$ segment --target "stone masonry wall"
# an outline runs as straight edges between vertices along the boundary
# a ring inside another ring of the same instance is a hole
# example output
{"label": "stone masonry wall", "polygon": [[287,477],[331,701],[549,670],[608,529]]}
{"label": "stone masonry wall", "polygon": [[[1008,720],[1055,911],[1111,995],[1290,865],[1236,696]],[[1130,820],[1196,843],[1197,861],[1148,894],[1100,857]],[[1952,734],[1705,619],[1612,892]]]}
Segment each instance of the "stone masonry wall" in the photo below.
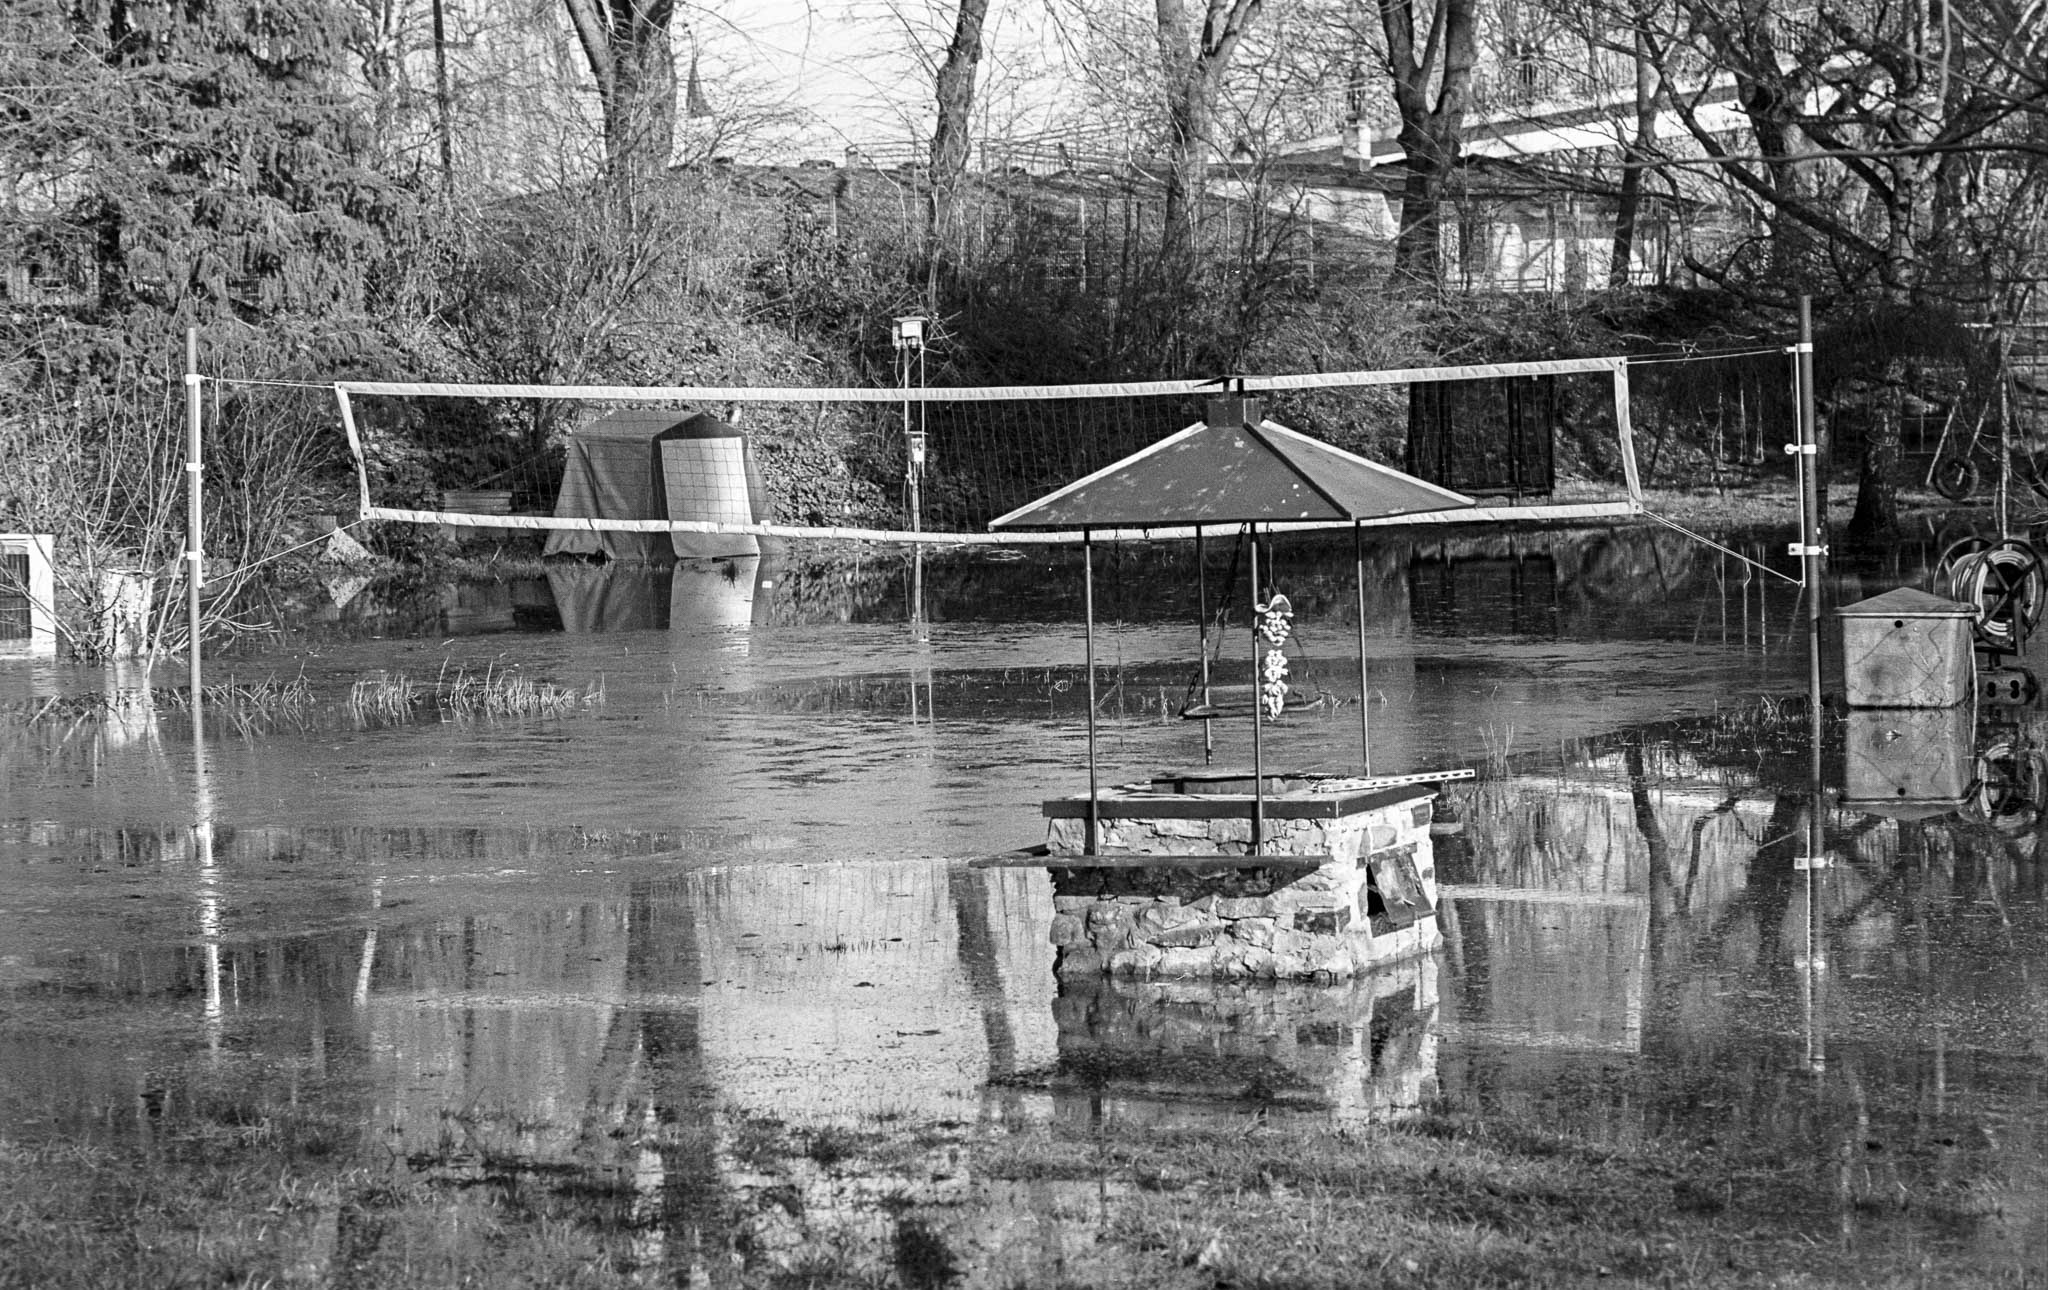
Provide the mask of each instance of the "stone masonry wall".
{"label": "stone masonry wall", "polygon": [[[1050,930],[1060,977],[1107,973],[1119,976],[1291,979],[1344,979],[1365,968],[1431,949],[1441,941],[1435,918],[1427,914],[1408,927],[1374,926],[1368,874],[1373,862],[1409,861],[1432,910],[1436,896],[1429,832],[1433,791],[1421,790],[1412,796],[1335,819],[1266,819],[1263,855],[1329,854],[1319,868],[1053,868],[1055,916]],[[1250,820],[1147,818],[1103,819],[1098,851],[1105,854],[1250,854]],[[1054,857],[1082,854],[1085,820],[1057,817],[1050,822],[1048,850]]]}

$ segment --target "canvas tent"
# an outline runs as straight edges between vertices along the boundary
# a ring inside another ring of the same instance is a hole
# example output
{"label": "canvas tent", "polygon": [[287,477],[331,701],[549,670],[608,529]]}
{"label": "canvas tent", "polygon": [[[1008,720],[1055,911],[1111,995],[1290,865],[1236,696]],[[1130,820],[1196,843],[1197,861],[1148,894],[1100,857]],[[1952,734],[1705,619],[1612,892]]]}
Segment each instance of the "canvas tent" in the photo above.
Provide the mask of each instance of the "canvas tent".
{"label": "canvas tent", "polygon": [[[700,410],[640,409],[616,411],[577,428],[568,439],[562,481],[553,512],[557,518],[587,517],[610,519],[715,521],[734,523],[766,522],[770,516],[769,500],[750,446],[737,428]],[[757,539],[743,534],[649,533],[561,529],[552,531],[543,554],[601,554],[615,560],[666,563],[678,558],[714,558],[760,554]]]}

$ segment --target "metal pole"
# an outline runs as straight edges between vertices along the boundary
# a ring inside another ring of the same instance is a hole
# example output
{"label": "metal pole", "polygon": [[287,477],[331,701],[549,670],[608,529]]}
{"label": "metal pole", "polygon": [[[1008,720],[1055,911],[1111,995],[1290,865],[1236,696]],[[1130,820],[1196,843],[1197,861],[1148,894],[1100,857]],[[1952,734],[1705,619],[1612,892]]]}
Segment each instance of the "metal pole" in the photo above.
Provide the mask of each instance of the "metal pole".
{"label": "metal pole", "polygon": [[[1806,1056],[1809,1073],[1819,1077],[1825,1069],[1826,946],[1822,884],[1826,881],[1827,857],[1824,832],[1825,796],[1822,755],[1823,716],[1820,683],[1820,642],[1817,630],[1809,635],[1808,649],[1809,661],[1809,807],[1805,844],[1805,953],[1801,981],[1806,1024]],[[1812,586],[1810,603],[1816,603],[1819,589],[1817,582]]]}
{"label": "metal pole", "polygon": [[203,517],[201,449],[202,385],[198,367],[198,330],[196,326],[186,330],[187,453],[187,549],[190,700],[196,732],[200,724],[202,695],[201,594],[203,579]]}
{"label": "metal pole", "polygon": [[[1205,546],[1202,527],[1197,525],[1195,531],[1195,547],[1197,567],[1200,661],[1201,702],[1206,713],[1212,703],[1210,666],[1207,643],[1206,578]],[[1203,721],[1204,751],[1204,767],[1213,765],[1213,727],[1211,718],[1205,714]]]}
{"label": "metal pole", "polygon": [[914,436],[912,403],[908,398],[912,360],[909,350],[901,350],[901,386],[905,395],[902,414],[906,444],[906,480],[908,491],[908,526],[914,533],[921,529],[921,513],[920,480],[912,449],[912,441]]}
{"label": "metal pole", "polygon": [[[916,404],[915,413],[908,394],[912,384],[912,370],[915,365],[918,387],[925,385],[925,375],[922,318],[907,317],[897,319],[895,341],[903,393],[902,411],[906,453],[907,524],[912,533],[922,532],[922,481],[927,443],[923,403]],[[924,626],[922,544],[914,545],[911,578],[910,624],[914,635],[921,639]]]}
{"label": "metal pole", "polygon": [[1809,692],[1817,696],[1821,689],[1819,646],[1821,627],[1821,585],[1823,558],[1821,505],[1814,380],[1814,351],[1810,296],[1801,296],[1799,305],[1800,339],[1797,349],[1798,413],[1798,448],[1804,516],[1800,546],[1810,642],[1809,657]]}
{"label": "metal pole", "polygon": [[1369,778],[1372,773],[1369,708],[1371,700],[1369,684],[1369,667],[1366,650],[1366,610],[1364,592],[1365,571],[1362,524],[1354,522],[1354,553],[1356,572],[1357,621],[1357,640],[1359,652],[1359,677],[1361,689],[1360,720],[1363,772]]}
{"label": "metal pole", "polygon": [[1096,716],[1096,683],[1093,642],[1092,530],[1084,529],[1084,623],[1087,717],[1087,743],[1089,786],[1089,803],[1083,855],[1097,854],[1099,822],[1099,796],[1097,762]]}
{"label": "metal pole", "polygon": [[1258,532],[1255,524],[1250,527],[1250,571],[1252,615],[1252,687],[1254,808],[1252,822],[1251,855],[1262,854],[1264,809],[1262,741],[1263,713],[1261,686],[1261,655],[1257,608],[1259,601],[1259,551]]}
{"label": "metal pole", "polygon": [[1823,827],[1825,794],[1821,746],[1823,724],[1820,646],[1823,545],[1814,379],[1814,351],[1810,296],[1801,296],[1799,305],[1800,337],[1797,352],[1799,457],[1804,515],[1800,549],[1808,625],[1809,768],[1809,810],[1804,850],[1806,854],[1806,962],[1802,965],[1808,1017],[1807,1054],[1809,1072],[1820,1074],[1825,1068],[1824,1035],[1820,1027],[1824,1008],[1824,936],[1818,922],[1821,904],[1818,889],[1827,862]]}

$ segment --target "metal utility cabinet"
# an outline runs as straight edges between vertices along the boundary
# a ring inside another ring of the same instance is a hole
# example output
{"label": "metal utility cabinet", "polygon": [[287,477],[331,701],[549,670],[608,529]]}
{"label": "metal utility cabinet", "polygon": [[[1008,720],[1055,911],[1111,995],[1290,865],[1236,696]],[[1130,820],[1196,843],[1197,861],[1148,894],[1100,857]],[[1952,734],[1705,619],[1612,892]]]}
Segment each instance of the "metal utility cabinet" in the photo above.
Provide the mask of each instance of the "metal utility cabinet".
{"label": "metal utility cabinet", "polygon": [[1837,610],[1843,642],[1845,700],[1850,708],[1947,708],[1975,701],[1975,663],[1971,634],[1977,612],[1974,606],[1941,598],[1913,588],[1900,587]]}

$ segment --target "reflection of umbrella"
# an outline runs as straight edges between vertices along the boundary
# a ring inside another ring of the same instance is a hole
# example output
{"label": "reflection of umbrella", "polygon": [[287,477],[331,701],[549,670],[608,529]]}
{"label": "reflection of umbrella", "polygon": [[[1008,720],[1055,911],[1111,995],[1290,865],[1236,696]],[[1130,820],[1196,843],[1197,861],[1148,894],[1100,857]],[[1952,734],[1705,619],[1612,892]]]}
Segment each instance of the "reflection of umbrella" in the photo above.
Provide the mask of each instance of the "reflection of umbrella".
{"label": "reflection of umbrella", "polygon": [[[1361,731],[1366,771],[1370,773],[1365,671],[1362,521],[1474,506],[1473,500],[1264,420],[1258,398],[1212,398],[1206,420],[993,521],[989,528],[1081,529],[1086,550],[1084,608],[1087,638],[1090,811],[1086,853],[1095,853],[1098,788],[1094,720],[1092,533],[1098,529],[1194,526],[1198,542],[1204,525],[1243,525],[1251,537],[1250,574],[1253,604],[1260,602],[1258,525],[1287,521],[1353,521],[1356,562],[1361,683]],[[1254,845],[1264,829],[1263,712],[1253,703]],[[1255,675],[1259,666],[1259,638],[1254,633]]]}

